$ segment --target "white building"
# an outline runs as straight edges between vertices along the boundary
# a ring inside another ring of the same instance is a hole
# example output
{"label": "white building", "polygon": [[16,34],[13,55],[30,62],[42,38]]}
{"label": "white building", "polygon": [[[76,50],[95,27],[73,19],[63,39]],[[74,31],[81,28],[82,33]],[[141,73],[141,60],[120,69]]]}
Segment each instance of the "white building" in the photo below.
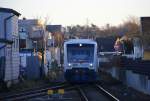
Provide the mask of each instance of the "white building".
{"label": "white building", "polygon": [[42,42],[45,38],[46,41],[48,38],[48,33],[45,29],[43,23],[42,25],[40,21],[42,20],[36,19],[28,19],[24,18],[21,20],[19,20],[19,27],[20,43],[20,48],[23,49],[30,49],[39,48],[39,49],[43,47],[42,44],[42,43],[45,44]]}
{"label": "white building", "polygon": [[[26,49],[33,49],[34,48],[34,44],[33,41],[35,41],[31,39],[34,37],[31,37],[35,34],[33,34],[34,30],[33,32],[34,27],[38,26],[38,20],[36,19],[29,19],[23,18],[23,20],[19,20],[19,24],[18,22],[19,26],[19,30],[20,40],[20,48],[23,49],[21,48]],[[35,39],[37,36],[39,35],[35,35]]]}
{"label": "white building", "polygon": [[19,73],[19,67],[20,63],[19,54],[19,44],[18,27],[18,18],[20,15],[21,14],[12,9],[6,8],[0,8],[0,41],[1,39],[0,44],[0,77],[1,81],[5,81],[7,84],[8,85],[17,81],[18,81]]}
{"label": "white building", "polygon": [[[39,61],[42,61],[42,54],[40,50],[43,48],[46,50],[46,43],[49,37],[49,35],[47,31],[45,29],[44,24],[41,23],[41,20],[37,19],[28,19],[24,18],[21,20],[19,20],[19,27],[20,43],[20,52],[21,56],[20,54],[21,60],[21,67],[25,67],[27,66],[23,65],[26,60],[27,60],[26,55],[27,55],[32,52],[34,48],[34,56],[38,55],[39,59]],[[49,54],[52,54],[47,51],[44,53],[46,53],[44,58],[46,58],[46,62],[44,59],[45,67],[43,71],[45,70],[45,74],[47,74],[47,64],[48,62],[51,63],[49,58]],[[33,52],[32,53],[33,55]]]}

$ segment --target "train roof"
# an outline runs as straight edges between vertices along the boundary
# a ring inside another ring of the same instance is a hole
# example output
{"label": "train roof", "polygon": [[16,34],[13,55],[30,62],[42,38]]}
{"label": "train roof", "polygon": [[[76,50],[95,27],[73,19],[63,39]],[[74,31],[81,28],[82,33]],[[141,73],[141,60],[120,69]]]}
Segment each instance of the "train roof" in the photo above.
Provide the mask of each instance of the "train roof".
{"label": "train roof", "polygon": [[74,44],[79,43],[92,44],[97,44],[96,41],[95,41],[91,39],[71,39],[67,41],[66,40],[65,44]]}

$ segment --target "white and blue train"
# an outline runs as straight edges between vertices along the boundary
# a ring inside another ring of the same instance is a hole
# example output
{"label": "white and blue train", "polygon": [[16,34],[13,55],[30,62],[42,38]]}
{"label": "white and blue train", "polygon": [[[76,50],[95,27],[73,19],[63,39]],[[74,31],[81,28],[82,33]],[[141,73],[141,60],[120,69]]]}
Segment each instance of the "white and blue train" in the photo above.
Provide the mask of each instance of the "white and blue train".
{"label": "white and blue train", "polygon": [[97,76],[97,43],[95,41],[88,39],[70,39],[64,43],[64,71],[65,79],[70,82],[92,82],[96,80]]}

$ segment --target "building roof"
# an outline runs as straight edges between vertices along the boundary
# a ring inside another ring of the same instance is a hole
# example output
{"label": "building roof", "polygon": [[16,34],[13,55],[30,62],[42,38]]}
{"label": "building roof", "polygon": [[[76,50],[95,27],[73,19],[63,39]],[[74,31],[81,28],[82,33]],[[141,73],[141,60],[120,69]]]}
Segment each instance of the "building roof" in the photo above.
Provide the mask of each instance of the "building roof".
{"label": "building roof", "polygon": [[52,33],[58,32],[62,32],[61,31],[62,26],[60,25],[46,25],[46,30]]}
{"label": "building roof", "polygon": [[21,14],[18,12],[12,9],[8,8],[4,8],[0,7],[0,12],[8,13],[12,13],[16,15],[16,16],[20,16]]}
{"label": "building roof", "polygon": [[65,44],[76,44],[80,43],[85,44],[97,44],[94,40],[88,39],[71,39],[67,41],[66,40]]}
{"label": "building roof", "polygon": [[96,38],[96,39],[98,46],[98,51],[101,52],[114,52],[115,51],[114,46],[114,45],[116,41],[116,37],[98,37],[100,38]]}

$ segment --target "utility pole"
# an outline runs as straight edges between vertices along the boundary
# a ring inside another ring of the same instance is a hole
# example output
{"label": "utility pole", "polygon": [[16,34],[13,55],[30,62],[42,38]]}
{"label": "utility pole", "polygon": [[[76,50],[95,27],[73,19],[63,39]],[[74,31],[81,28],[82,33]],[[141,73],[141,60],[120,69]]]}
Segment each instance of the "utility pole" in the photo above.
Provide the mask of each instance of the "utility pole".
{"label": "utility pole", "polygon": [[44,69],[44,37],[45,39],[44,34],[45,34],[43,30],[42,32],[43,29],[42,28],[40,32],[43,36],[42,37],[42,46],[41,50],[42,54],[42,59],[41,64],[40,73],[41,77],[45,76],[43,75]]}
{"label": "utility pole", "polygon": [[42,39],[42,57],[41,70],[41,77],[43,77],[43,73],[44,63],[44,49],[43,45],[44,43]]}
{"label": "utility pole", "polygon": [[86,33],[89,39],[89,28],[88,30],[89,26],[89,19],[87,17],[86,22]]}

